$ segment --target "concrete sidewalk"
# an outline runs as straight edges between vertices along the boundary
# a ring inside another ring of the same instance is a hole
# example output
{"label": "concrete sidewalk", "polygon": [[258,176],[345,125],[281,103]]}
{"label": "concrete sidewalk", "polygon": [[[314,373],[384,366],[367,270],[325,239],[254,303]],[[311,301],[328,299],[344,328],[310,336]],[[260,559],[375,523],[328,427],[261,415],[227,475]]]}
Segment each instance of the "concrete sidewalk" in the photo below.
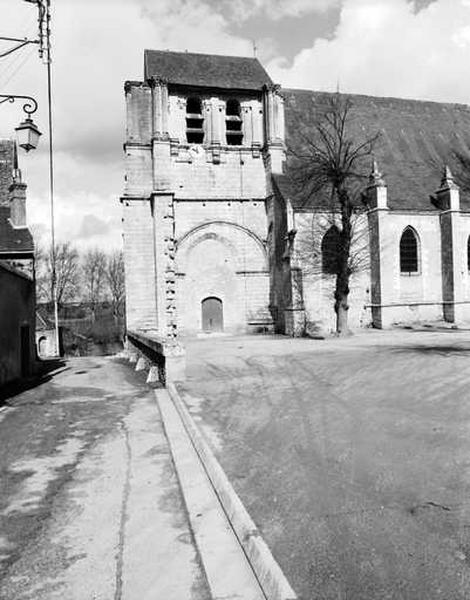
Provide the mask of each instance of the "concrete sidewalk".
{"label": "concrete sidewalk", "polygon": [[2,444],[0,463],[0,599],[5,600],[92,600],[208,600],[210,595],[194,544],[153,391],[146,386],[141,376],[115,360],[100,358],[70,359],[66,368],[50,381],[11,399],[8,407],[0,412],[0,437]]}

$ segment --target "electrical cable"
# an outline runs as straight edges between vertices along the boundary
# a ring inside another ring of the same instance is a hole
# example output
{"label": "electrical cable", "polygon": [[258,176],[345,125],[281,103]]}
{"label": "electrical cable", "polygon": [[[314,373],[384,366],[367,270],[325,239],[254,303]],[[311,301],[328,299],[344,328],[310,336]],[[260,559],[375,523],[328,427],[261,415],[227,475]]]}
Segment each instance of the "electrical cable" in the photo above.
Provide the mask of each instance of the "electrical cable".
{"label": "electrical cable", "polygon": [[5,75],[5,79],[2,80],[0,74],[0,84],[2,87],[8,84],[12,79],[17,74],[19,70],[23,68],[25,64],[31,57],[35,49],[36,48],[30,47],[26,52],[23,57],[19,56],[17,57],[18,59],[16,66],[13,67],[13,61],[10,66],[13,70],[8,74],[2,73]]}

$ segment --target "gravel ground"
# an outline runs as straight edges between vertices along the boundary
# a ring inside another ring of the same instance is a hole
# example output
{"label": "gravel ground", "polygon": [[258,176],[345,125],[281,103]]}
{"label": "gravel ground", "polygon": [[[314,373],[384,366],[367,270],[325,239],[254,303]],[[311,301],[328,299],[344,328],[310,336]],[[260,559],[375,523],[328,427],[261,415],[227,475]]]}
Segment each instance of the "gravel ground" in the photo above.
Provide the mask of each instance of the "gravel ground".
{"label": "gravel ground", "polygon": [[213,446],[228,475],[294,588],[305,599],[365,600],[380,599],[435,600],[469,599],[470,595],[470,332],[466,331],[420,331],[367,332],[344,340],[295,340],[278,337],[219,337],[188,342],[188,380],[179,388]]}

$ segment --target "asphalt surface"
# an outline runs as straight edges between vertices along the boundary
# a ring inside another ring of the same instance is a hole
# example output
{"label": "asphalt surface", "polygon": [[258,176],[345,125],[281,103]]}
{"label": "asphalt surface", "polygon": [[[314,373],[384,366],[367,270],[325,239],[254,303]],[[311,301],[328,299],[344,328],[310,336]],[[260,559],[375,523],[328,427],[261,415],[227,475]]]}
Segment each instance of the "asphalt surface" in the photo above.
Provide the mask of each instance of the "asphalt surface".
{"label": "asphalt surface", "polygon": [[470,331],[405,331],[364,333],[344,340],[295,340],[276,337],[225,337],[188,341],[188,380],[178,388],[213,447],[231,481],[293,587],[304,599],[347,600],[462,600],[470,598]]}
{"label": "asphalt surface", "polygon": [[209,593],[198,559],[153,392],[145,383],[145,373],[134,373],[127,363],[112,358],[72,358],[48,380],[9,398],[0,410],[0,600],[154,600],[161,597],[167,600],[208,600]]}

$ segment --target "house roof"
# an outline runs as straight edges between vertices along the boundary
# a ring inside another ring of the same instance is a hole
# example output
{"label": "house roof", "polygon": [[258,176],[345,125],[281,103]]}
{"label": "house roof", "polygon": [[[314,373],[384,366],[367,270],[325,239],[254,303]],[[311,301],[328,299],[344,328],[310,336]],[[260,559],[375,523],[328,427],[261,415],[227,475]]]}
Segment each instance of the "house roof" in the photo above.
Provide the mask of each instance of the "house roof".
{"label": "house roof", "polygon": [[13,171],[17,167],[16,146],[14,140],[0,139],[0,206],[9,206],[9,198],[10,200],[9,188],[13,180]]}
{"label": "house roof", "polygon": [[270,77],[256,58],[189,53],[152,50],[145,50],[144,57],[144,76],[146,80],[152,77],[160,77],[167,80],[171,84],[191,86],[248,90],[260,90],[265,84],[272,84]]}
{"label": "house roof", "polygon": [[[449,163],[452,167],[454,151],[470,154],[470,107],[466,105],[450,104],[393,98],[382,98],[359,95],[347,95],[352,104],[350,127],[351,137],[359,142],[379,133],[379,138],[374,148],[374,156],[388,188],[388,206],[397,210],[436,210],[429,197],[439,188],[444,164]],[[299,152],[305,144],[305,140],[312,132],[321,110],[332,97],[332,93],[288,89],[281,92],[285,100],[286,142],[288,147]],[[294,207],[298,209],[324,204],[324,198],[304,198],[293,181],[293,161],[288,159],[284,175],[275,177],[277,187],[283,195],[289,197]],[[470,210],[470,193],[461,189],[461,205],[464,210]]]}
{"label": "house roof", "polygon": [[20,255],[24,255],[24,253],[33,253],[34,249],[33,241],[31,233],[28,228],[14,228],[10,221],[10,207],[0,206],[0,256],[3,254],[13,255],[17,253]]}

